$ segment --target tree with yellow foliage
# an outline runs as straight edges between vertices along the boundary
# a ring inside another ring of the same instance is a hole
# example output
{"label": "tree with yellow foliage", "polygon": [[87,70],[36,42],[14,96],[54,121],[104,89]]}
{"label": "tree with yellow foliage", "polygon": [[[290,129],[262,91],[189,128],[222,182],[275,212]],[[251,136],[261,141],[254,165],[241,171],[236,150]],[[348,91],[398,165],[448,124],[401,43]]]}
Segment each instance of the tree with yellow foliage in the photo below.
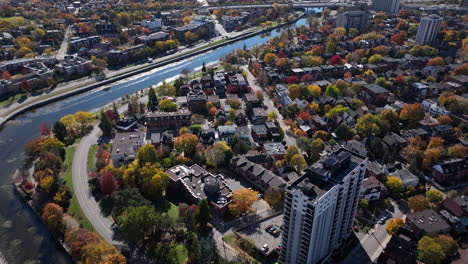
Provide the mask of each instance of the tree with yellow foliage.
{"label": "tree with yellow foliage", "polygon": [[231,210],[238,214],[242,214],[253,210],[252,206],[254,202],[258,200],[259,199],[258,195],[259,193],[250,189],[246,188],[242,188],[237,190],[232,193],[232,201],[229,207]]}
{"label": "tree with yellow foliage", "polygon": [[404,225],[404,221],[400,218],[395,218],[390,220],[389,220],[386,225],[386,230],[389,235],[394,235],[399,229],[401,227]]}

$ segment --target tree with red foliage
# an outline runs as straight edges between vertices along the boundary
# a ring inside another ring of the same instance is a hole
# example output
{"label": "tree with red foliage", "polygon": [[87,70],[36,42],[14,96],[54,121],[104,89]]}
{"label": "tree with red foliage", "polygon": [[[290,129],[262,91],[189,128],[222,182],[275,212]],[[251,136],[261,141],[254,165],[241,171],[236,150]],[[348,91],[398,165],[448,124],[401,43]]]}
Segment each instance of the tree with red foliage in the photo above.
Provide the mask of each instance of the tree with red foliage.
{"label": "tree with red foliage", "polygon": [[239,92],[238,90],[239,90],[237,85],[230,84],[227,86],[226,93],[231,94],[235,94]]}
{"label": "tree with red foliage", "polygon": [[396,85],[400,86],[404,86],[406,84],[405,77],[400,75],[401,76],[397,76],[394,81]]}
{"label": "tree with red foliage", "polygon": [[291,76],[289,77],[284,81],[288,84],[295,84],[299,82],[299,78],[296,76]]}
{"label": "tree with red foliage", "polygon": [[65,242],[69,249],[70,249],[70,253],[73,258],[78,259],[83,255],[84,249],[86,245],[99,241],[99,237],[96,233],[88,231],[88,230],[80,228],[76,228],[71,230],[65,235]]}
{"label": "tree with red foliage", "polygon": [[302,111],[298,114],[298,118],[299,118],[303,120],[309,120],[311,119],[311,115],[309,113]]}
{"label": "tree with red foliage", "polygon": [[30,84],[28,80],[26,79],[22,79],[21,82],[20,86],[21,90],[25,92],[29,91],[30,87]]}
{"label": "tree with red foliage", "polygon": [[342,58],[338,55],[334,55],[332,58],[331,56],[330,63],[332,65],[342,64]]}
{"label": "tree with red foliage", "polygon": [[304,74],[302,78],[302,82],[306,82],[306,83],[308,82],[312,82],[314,77],[313,76],[312,74],[306,73],[308,74]]}
{"label": "tree with red foliage", "polygon": [[280,58],[287,58],[288,57],[286,53],[282,51],[280,51],[279,53],[278,51],[277,57]]}
{"label": "tree with red foliage", "polygon": [[105,112],[111,121],[116,121],[114,120],[118,119],[118,117],[114,111],[109,109],[110,110],[106,110],[106,112]]}
{"label": "tree with red foliage", "polygon": [[403,35],[396,33],[398,34],[393,35],[391,38],[391,43],[399,45],[403,45],[404,41],[403,37],[401,36]]}
{"label": "tree with red foliage", "polygon": [[307,38],[304,34],[300,34],[299,37],[301,40],[305,40]]}
{"label": "tree with red foliage", "polygon": [[34,189],[35,185],[34,183],[30,182],[26,182],[23,186],[24,189],[26,190],[30,190]]}
{"label": "tree with red foliage", "polygon": [[39,127],[39,131],[41,136],[46,136],[47,138],[50,134],[50,131],[48,126],[47,123],[44,122],[43,121]]}
{"label": "tree with red foliage", "polygon": [[112,192],[118,188],[118,183],[114,176],[112,172],[108,171],[106,171],[101,175],[100,182],[100,189],[103,194],[108,195],[112,194]]}
{"label": "tree with red foliage", "polygon": [[2,76],[3,79],[7,80],[11,79],[11,74],[7,71],[3,71]]}

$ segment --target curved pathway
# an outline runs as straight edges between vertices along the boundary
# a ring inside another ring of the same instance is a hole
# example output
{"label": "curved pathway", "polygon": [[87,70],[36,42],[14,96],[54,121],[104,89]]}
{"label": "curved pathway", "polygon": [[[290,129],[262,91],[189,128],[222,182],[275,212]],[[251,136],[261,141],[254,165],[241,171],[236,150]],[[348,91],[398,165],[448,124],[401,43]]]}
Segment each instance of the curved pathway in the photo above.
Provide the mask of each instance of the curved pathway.
{"label": "curved pathway", "polygon": [[89,149],[92,145],[96,143],[100,129],[95,125],[91,133],[81,139],[75,152],[72,167],[73,191],[83,212],[93,226],[96,232],[100,234],[103,238],[115,246],[119,246],[123,244],[113,238],[113,232],[112,228],[114,224],[111,218],[105,216],[101,213],[101,209],[99,205],[92,195],[88,182],[87,161]]}

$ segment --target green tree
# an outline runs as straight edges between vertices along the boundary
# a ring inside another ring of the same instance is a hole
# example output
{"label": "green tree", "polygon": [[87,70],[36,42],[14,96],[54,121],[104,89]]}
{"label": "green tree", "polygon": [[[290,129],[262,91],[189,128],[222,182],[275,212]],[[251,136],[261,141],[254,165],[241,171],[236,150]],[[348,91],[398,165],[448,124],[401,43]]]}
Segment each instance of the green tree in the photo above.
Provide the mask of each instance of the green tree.
{"label": "green tree", "polygon": [[435,204],[439,204],[443,199],[444,194],[437,190],[431,189],[426,192],[426,197],[428,201]]}
{"label": "green tree", "polygon": [[228,164],[233,156],[233,153],[231,148],[223,141],[219,141],[221,142],[216,142],[213,146],[208,148],[205,153],[206,159],[208,164],[214,167],[217,167],[226,164]]}
{"label": "green tree", "polygon": [[130,242],[138,244],[142,242],[147,236],[151,236],[156,226],[159,221],[159,217],[153,206],[140,206],[138,207],[129,207],[125,213],[118,217],[117,221],[121,234],[122,238]]}
{"label": "green tree", "polygon": [[343,139],[349,139],[353,137],[354,135],[354,133],[351,127],[350,127],[345,123],[343,122],[336,128],[334,132],[338,138]]}
{"label": "green tree", "polygon": [[419,241],[417,246],[418,252],[418,259],[424,263],[427,264],[440,264],[446,258],[446,254],[443,251],[442,246],[437,243],[436,239],[432,238],[428,236],[423,236]]}
{"label": "green tree", "polygon": [[164,100],[159,101],[159,107],[162,111],[169,112],[173,112],[177,111],[177,104],[171,100],[166,99],[162,99]]}
{"label": "green tree", "polygon": [[447,235],[439,234],[436,239],[437,243],[441,246],[442,250],[445,254],[447,256],[452,256],[456,254],[458,250],[458,245],[457,243],[451,236]]}
{"label": "green tree", "polygon": [[426,198],[422,195],[415,195],[417,196],[410,197],[408,200],[408,204],[409,208],[416,212],[422,211],[426,209],[427,207],[427,202]]}
{"label": "green tree", "polygon": [[148,100],[147,109],[151,111],[155,111],[158,104],[158,101],[156,93],[154,88],[152,86],[149,90],[148,96]]}
{"label": "green tree", "polygon": [[98,125],[101,130],[104,137],[112,137],[113,133],[113,127],[112,122],[107,114],[103,111],[101,111],[100,116],[100,121],[99,125]]}
{"label": "green tree", "polygon": [[307,168],[307,164],[304,158],[301,154],[296,154],[292,156],[290,161],[290,165],[296,169],[299,173],[306,168]]}
{"label": "green tree", "polygon": [[151,207],[151,202],[142,196],[137,188],[125,188],[114,191],[111,196],[112,200],[112,215],[116,218],[119,216],[130,207],[137,207],[146,206]]}
{"label": "green tree", "polygon": [[67,130],[64,124],[59,121],[56,121],[53,126],[52,131],[55,137],[62,142],[65,142],[66,136],[67,138]]}
{"label": "green tree", "polygon": [[358,206],[361,209],[366,210],[368,208],[369,204],[367,200],[363,198],[361,199],[360,200]]}
{"label": "green tree", "polygon": [[363,136],[366,136],[372,133],[378,134],[380,131],[378,125],[377,125],[379,120],[378,117],[370,113],[369,113],[360,117],[356,123],[355,128],[357,132]]}
{"label": "green tree", "polygon": [[330,84],[326,87],[325,94],[332,97],[337,97],[337,96],[341,95],[341,91],[334,85],[332,84]]}
{"label": "green tree", "polygon": [[157,157],[156,150],[154,146],[154,145],[149,144],[145,144],[138,150],[137,157],[140,166],[142,166],[147,163],[153,164],[157,162]]}
{"label": "green tree", "polygon": [[206,226],[209,221],[210,223],[211,219],[211,210],[209,206],[208,201],[205,199],[204,199],[200,201],[198,205],[198,209],[195,215],[196,220],[198,224],[202,227]]}

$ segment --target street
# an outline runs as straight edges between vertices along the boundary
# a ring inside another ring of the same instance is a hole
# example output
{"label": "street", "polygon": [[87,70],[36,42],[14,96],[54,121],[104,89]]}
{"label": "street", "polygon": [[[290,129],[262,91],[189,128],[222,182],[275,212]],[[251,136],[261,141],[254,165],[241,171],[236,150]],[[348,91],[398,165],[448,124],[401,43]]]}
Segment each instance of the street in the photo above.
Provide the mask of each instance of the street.
{"label": "street", "polygon": [[113,238],[113,234],[112,227],[114,224],[111,218],[104,216],[101,212],[101,208],[92,195],[88,182],[87,161],[88,153],[91,146],[96,143],[100,130],[96,125],[90,134],[82,138],[76,150],[72,167],[73,191],[83,212],[93,226],[96,232],[100,234],[107,241],[114,245],[120,245],[121,243]]}
{"label": "street", "polygon": [[255,93],[258,91],[262,91],[264,93],[264,97],[263,104],[267,106],[267,113],[271,112],[275,112],[277,115],[277,120],[279,124],[284,132],[284,141],[286,142],[286,146],[295,145],[296,145],[296,138],[292,135],[290,134],[290,130],[288,126],[284,123],[284,120],[282,116],[274,105],[271,99],[268,97],[260,86],[256,84],[256,79],[249,70],[247,65],[245,65],[241,67],[247,74],[247,79],[251,88],[252,88],[252,92]]}
{"label": "street", "polygon": [[[375,261],[379,256],[383,249],[390,240],[391,236],[386,233],[385,227],[386,223],[382,225],[377,223],[368,231],[367,235],[361,232],[355,232],[355,234],[360,241],[360,244],[355,247],[341,263],[371,263]],[[399,207],[395,201],[391,201],[391,205],[385,211],[391,215],[391,218],[403,218],[404,214]],[[384,211],[382,209],[379,213],[374,216],[376,221],[380,218]]]}

